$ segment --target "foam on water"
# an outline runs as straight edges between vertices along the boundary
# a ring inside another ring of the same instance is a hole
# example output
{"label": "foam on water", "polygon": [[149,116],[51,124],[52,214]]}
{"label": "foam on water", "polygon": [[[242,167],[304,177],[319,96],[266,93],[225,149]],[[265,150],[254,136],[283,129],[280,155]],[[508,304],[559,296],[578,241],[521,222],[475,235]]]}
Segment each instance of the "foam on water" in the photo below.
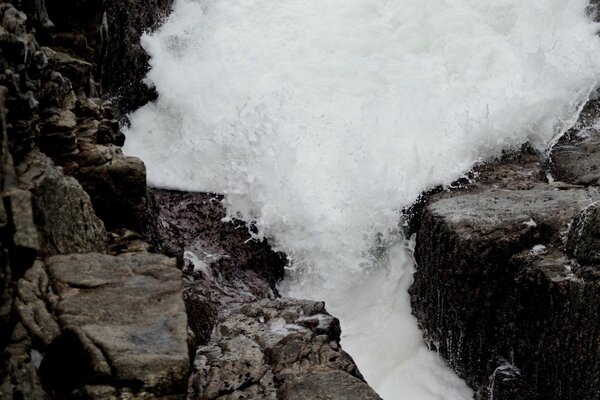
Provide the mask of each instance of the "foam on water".
{"label": "foam on water", "polygon": [[326,300],[330,311],[340,317],[344,333],[343,346],[353,354],[366,378],[387,399],[462,399],[471,395],[465,384],[450,372],[436,355],[426,350],[410,310],[407,292],[413,267],[412,257],[397,234],[398,210],[412,203],[422,190],[454,180],[479,160],[529,140],[541,148],[572,123],[583,101],[596,86],[600,69],[600,46],[595,36],[597,28],[585,15],[586,0],[318,0],[176,0],[173,13],[159,31],[142,39],[152,58],[148,81],[157,87],[159,99],[132,114],[125,152],[141,157],[147,164],[149,182],[155,186],[226,193],[228,213],[256,223],[260,236],[267,235],[293,260],[282,289],[289,295]]}

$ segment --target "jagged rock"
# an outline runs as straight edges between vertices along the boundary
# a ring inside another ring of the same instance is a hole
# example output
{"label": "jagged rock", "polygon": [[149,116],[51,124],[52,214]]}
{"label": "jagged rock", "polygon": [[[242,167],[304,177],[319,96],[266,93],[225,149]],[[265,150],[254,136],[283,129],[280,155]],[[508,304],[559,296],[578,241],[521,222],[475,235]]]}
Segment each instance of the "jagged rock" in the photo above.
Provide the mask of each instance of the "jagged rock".
{"label": "jagged rock", "polygon": [[446,358],[451,366],[477,391],[476,399],[496,398],[525,399],[568,399],[597,398],[596,388],[600,382],[600,369],[591,366],[600,351],[596,329],[592,325],[598,310],[591,304],[600,287],[596,282],[583,279],[584,273],[564,252],[564,243],[570,222],[580,210],[599,198],[598,190],[559,182],[547,183],[542,180],[538,162],[524,162],[521,156],[516,159],[489,163],[479,170],[473,183],[457,190],[432,194],[419,217],[415,256],[418,266],[410,293],[413,308],[430,346]]}
{"label": "jagged rock", "polygon": [[75,179],[65,176],[59,168],[55,167],[52,161],[40,152],[32,151],[17,168],[22,188],[29,190],[33,195],[35,220],[41,240],[41,254],[50,255],[96,251],[104,251],[106,247],[106,232],[103,224],[94,213],[89,197]]}
{"label": "jagged rock", "polygon": [[76,177],[90,197],[96,213],[104,222],[109,229],[125,227],[140,232],[143,226],[146,206],[146,171],[144,163],[139,158],[124,156],[120,148],[112,145],[81,144],[79,153],[75,159],[75,163],[66,167],[66,172]]}
{"label": "jagged rock", "polygon": [[175,260],[161,255],[146,253],[131,253],[115,256],[92,254],[55,256],[45,260],[51,287],[56,296],[51,302],[63,334],[52,344],[42,363],[41,373],[46,385],[63,393],[83,390],[85,386],[95,386],[86,390],[105,392],[102,386],[125,387],[134,393],[150,393],[154,396],[174,395],[185,391],[189,365],[186,316],[182,297],[181,274],[175,267]]}
{"label": "jagged rock", "polygon": [[276,296],[275,284],[282,278],[286,260],[285,255],[273,252],[267,242],[251,240],[247,227],[239,221],[223,222],[225,211],[221,203],[222,197],[208,193],[193,193],[159,190],[152,190],[153,198],[154,212],[150,217],[153,223],[152,228],[147,228],[155,246],[161,251],[178,258],[183,265],[186,306],[188,310],[190,326],[194,332],[199,343],[207,343],[219,311],[228,308],[230,303],[245,303]]}
{"label": "jagged rock", "polygon": [[17,292],[17,297],[15,301],[15,308],[19,316],[20,321],[27,330],[30,337],[44,347],[49,345],[60,335],[60,329],[54,318],[48,310],[46,299],[48,288],[48,279],[42,263],[38,261],[25,274],[23,278],[18,281]]}
{"label": "jagged rock", "polygon": [[582,264],[600,264],[600,203],[596,202],[580,211],[574,219],[569,231],[566,245],[567,251],[570,255]]}
{"label": "jagged rock", "polygon": [[69,79],[78,95],[94,97],[98,96],[92,77],[92,64],[80,59],[74,58],[67,54],[59,51],[56,51],[48,47],[41,47],[49,63],[49,67],[58,72]]}
{"label": "jagged rock", "polygon": [[11,258],[14,277],[20,277],[24,271],[30,267],[38,253],[39,247],[38,233],[34,221],[34,217],[32,209],[32,197],[30,192],[16,188],[11,188],[4,191],[4,200],[7,205],[7,209],[11,216],[12,227],[13,231],[13,246]]}
{"label": "jagged rock", "polygon": [[552,149],[550,166],[553,173],[557,179],[568,183],[580,185],[600,185],[600,133],[597,122],[600,117],[600,100],[593,100],[588,103],[582,112],[579,120],[575,127],[568,132]]}
{"label": "jagged rock", "polygon": [[0,385],[0,398],[9,400],[26,399],[45,400],[50,398],[45,392],[38,375],[38,369],[42,356],[37,350],[33,349],[31,340],[22,324],[17,323],[12,332],[11,342],[2,355],[6,363],[5,370],[5,374]]}
{"label": "jagged rock", "polygon": [[250,398],[273,399],[380,399],[364,381],[352,359],[339,347],[340,333],[339,321],[327,313],[323,303],[319,302],[285,299],[259,301],[242,306],[232,312],[220,324],[208,345],[198,348],[189,394],[190,399],[237,399]]}
{"label": "jagged rock", "polygon": [[278,281],[283,278],[283,269],[287,261],[284,254],[274,252],[266,240],[260,241],[252,239],[245,224],[241,221],[223,222],[226,215],[222,202],[223,197],[212,193],[195,193],[153,189],[152,191],[158,206],[158,213],[154,229],[154,244],[162,252],[182,259],[185,251],[196,253],[202,259],[206,258],[204,253],[214,255],[213,260],[206,260],[222,273],[235,275],[237,269],[255,270],[274,288]]}
{"label": "jagged rock", "polygon": [[[126,1],[104,0],[99,1],[93,0],[78,1],[70,0],[55,0],[47,4],[49,16],[57,27],[50,36],[51,45],[57,47],[75,57],[81,58],[95,65],[94,76],[108,94],[114,96],[121,116],[155,98],[156,92],[142,82],[148,70],[148,56],[140,45],[140,37],[146,31],[155,29],[161,21],[170,12],[173,0],[153,0],[149,1],[131,0]],[[118,64],[121,68],[113,68]]]}

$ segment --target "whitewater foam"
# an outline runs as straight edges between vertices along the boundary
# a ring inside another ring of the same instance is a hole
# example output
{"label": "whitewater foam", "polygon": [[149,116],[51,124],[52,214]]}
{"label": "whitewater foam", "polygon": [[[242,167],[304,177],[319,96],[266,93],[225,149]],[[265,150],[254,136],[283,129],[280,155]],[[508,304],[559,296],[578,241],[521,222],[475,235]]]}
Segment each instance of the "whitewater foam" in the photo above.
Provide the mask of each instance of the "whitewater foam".
{"label": "whitewater foam", "polygon": [[293,0],[177,0],[172,15],[156,33],[144,36],[143,45],[151,56],[148,82],[156,86],[160,97],[131,115],[125,151],[142,158],[147,163],[149,184],[163,187],[225,193],[228,214],[255,223],[259,237],[269,236],[292,260],[283,289],[289,295],[327,301],[328,309],[342,320],[344,347],[353,355],[367,379],[385,399],[468,399],[472,394],[435,354],[427,351],[411,314],[406,290],[411,282],[412,258],[397,230],[399,210],[412,203],[422,190],[456,179],[476,162],[529,140],[541,149],[571,125],[599,78],[600,46],[595,35],[598,27],[585,17],[586,0],[523,1],[519,0],[323,0],[319,1]]}

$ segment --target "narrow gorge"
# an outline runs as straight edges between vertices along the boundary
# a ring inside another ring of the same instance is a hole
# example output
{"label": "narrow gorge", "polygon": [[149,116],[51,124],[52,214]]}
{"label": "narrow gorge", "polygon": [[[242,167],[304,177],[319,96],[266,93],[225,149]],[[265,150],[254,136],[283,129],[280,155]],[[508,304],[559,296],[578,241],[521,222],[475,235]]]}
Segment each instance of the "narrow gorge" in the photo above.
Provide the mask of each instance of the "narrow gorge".
{"label": "narrow gorge", "polygon": [[17,0],[0,3],[0,190],[0,399],[244,399],[319,400],[600,399],[600,331],[596,325],[599,256],[600,108],[596,93],[600,76],[600,43],[595,2],[575,0],[525,4],[521,2],[366,0],[303,2],[160,0]]}

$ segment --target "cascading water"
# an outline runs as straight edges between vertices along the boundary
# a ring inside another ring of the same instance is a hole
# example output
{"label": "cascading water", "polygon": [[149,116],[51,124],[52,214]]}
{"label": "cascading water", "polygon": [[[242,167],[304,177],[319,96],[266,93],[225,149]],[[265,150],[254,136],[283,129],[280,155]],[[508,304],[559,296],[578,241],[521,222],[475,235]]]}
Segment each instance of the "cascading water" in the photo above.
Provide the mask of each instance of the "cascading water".
{"label": "cascading water", "polygon": [[290,269],[281,289],[289,296],[325,300],[330,311],[342,320],[343,346],[352,354],[366,378],[385,399],[467,399],[472,393],[435,354],[427,350],[411,313],[407,294],[413,265],[408,242],[403,240],[397,230],[400,209],[412,203],[423,189],[455,180],[477,161],[528,140],[541,148],[570,125],[600,76],[600,44],[595,35],[598,27],[585,16],[586,0],[424,0],[176,0],[172,15],[157,32],[145,36],[142,43],[152,58],[148,81],[156,86],[160,98],[132,114],[125,151],[146,161],[150,184],[163,187],[224,193],[229,214],[255,223],[260,236],[266,235],[291,258]]}

